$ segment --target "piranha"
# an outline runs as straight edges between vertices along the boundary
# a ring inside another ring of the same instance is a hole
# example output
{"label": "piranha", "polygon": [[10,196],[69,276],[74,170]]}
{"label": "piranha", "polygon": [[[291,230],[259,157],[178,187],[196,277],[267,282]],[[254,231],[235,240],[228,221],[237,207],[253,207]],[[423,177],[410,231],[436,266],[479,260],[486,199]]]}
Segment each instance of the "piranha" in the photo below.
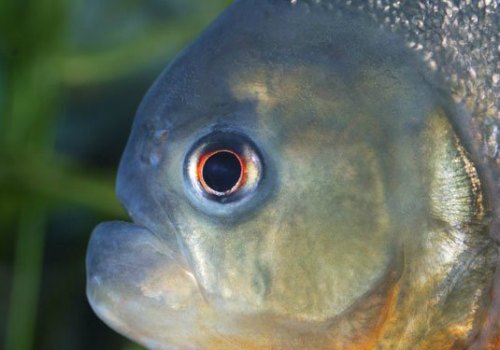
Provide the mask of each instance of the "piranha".
{"label": "piranha", "polygon": [[113,329],[150,349],[181,350],[372,350],[397,350],[500,349],[499,196],[499,130],[498,1],[274,0],[241,0],[234,3],[167,67],[146,95],[140,107],[118,171],[117,193],[133,221],[101,223],[92,234],[87,255],[87,294],[94,311]]}

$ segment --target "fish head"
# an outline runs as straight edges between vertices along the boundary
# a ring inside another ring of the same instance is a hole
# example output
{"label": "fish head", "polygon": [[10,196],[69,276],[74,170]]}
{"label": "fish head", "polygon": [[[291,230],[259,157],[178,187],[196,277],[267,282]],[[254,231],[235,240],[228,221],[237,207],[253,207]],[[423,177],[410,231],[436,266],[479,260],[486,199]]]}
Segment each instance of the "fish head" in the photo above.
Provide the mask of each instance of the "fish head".
{"label": "fish head", "polygon": [[[152,87],[141,104],[118,172],[117,191],[134,224],[108,223],[100,225],[93,234],[87,258],[89,299],[95,311],[114,329],[153,349],[368,349],[396,344],[381,339],[383,334],[402,335],[413,342],[408,329],[394,324],[413,319],[419,325],[443,317],[468,335],[477,319],[475,312],[485,306],[476,297],[485,293],[492,274],[493,251],[484,232],[485,204],[478,174],[465,148],[460,143],[451,119],[460,112],[426,69],[422,60],[406,47],[400,37],[381,29],[362,17],[346,12],[333,18],[331,13],[281,2],[259,1],[257,5],[241,1],[228,10],[168,66]],[[468,310],[456,314],[418,315],[419,307],[429,310],[455,298]],[[471,265],[484,275],[478,281],[468,275],[467,258],[484,249],[484,259]],[[450,285],[452,277],[462,278],[464,288]]]}

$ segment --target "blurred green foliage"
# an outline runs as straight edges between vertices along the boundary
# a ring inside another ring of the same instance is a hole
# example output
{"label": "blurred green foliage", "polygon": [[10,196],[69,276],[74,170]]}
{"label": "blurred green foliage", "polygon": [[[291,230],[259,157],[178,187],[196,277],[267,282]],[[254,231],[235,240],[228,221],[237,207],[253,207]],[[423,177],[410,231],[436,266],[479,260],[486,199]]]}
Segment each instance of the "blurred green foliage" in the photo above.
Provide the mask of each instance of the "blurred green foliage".
{"label": "blurred green foliage", "polygon": [[0,348],[7,350],[51,349],[140,349],[110,330],[93,315],[85,299],[84,259],[86,246],[92,227],[102,220],[127,219],[114,194],[114,174],[125,142],[135,109],[147,87],[169,60],[231,1],[224,0],[0,0]]}

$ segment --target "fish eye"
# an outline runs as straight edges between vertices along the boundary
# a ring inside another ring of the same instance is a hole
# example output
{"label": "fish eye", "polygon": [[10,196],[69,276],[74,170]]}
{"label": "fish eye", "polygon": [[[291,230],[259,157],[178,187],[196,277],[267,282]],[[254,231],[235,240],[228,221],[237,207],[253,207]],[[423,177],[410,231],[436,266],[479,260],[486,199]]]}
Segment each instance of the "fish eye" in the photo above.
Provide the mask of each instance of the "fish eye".
{"label": "fish eye", "polygon": [[226,149],[220,149],[202,155],[198,163],[197,176],[200,183],[205,191],[216,196],[222,196],[229,195],[237,191],[243,186],[245,179],[245,162],[239,154],[232,150]]}
{"label": "fish eye", "polygon": [[189,193],[194,194],[196,201],[207,199],[211,201],[222,203],[237,202],[250,197],[256,190],[262,178],[263,173],[262,158],[255,145],[247,136],[234,131],[218,130],[200,138],[186,155],[185,164],[185,176]]}

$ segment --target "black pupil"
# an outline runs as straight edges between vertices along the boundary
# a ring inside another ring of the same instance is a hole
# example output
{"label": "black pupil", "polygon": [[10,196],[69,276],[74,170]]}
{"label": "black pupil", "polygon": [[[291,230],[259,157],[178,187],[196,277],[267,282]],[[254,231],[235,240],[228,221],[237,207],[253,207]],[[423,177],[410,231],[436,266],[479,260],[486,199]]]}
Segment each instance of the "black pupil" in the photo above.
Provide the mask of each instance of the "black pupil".
{"label": "black pupil", "polygon": [[206,161],[203,167],[202,173],[203,179],[208,187],[217,192],[226,192],[232,189],[237,183],[241,176],[242,168],[239,160],[237,156],[227,151],[221,151],[210,156]]}

